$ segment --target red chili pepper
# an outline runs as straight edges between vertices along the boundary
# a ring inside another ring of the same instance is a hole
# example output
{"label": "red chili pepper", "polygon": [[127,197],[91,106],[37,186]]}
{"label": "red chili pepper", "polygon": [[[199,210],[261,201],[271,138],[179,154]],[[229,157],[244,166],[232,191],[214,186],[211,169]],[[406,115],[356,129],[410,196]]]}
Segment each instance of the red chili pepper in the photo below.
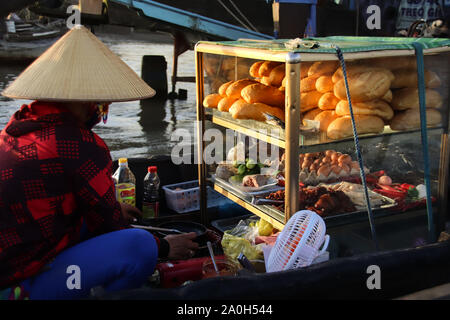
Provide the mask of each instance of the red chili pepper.
{"label": "red chili pepper", "polygon": [[378,187],[389,192],[394,192],[401,193],[406,195],[406,194],[405,190],[395,188],[395,187],[384,185],[378,185]]}
{"label": "red chili pepper", "polygon": [[376,184],[378,183],[378,179],[374,177],[368,176],[366,176],[366,182],[370,184]]}
{"label": "red chili pepper", "polygon": [[408,184],[404,183],[405,184],[401,184],[400,187],[405,190],[407,191],[411,188],[415,188],[415,186],[413,185]]}
{"label": "red chili pepper", "polygon": [[394,190],[387,191],[389,190],[379,189],[374,189],[373,191],[383,195],[390,198],[399,199],[404,199],[406,196],[406,194],[402,192],[399,192],[393,189]]}

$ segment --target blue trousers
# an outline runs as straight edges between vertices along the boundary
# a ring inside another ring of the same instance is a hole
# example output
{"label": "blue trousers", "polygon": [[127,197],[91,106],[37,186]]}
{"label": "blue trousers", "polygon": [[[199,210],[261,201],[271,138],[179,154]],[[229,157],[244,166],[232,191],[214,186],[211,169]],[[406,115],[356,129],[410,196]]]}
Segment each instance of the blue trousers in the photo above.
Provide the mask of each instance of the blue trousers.
{"label": "blue trousers", "polygon": [[106,292],[119,291],[141,287],[153,272],[157,262],[158,250],[154,237],[148,231],[137,229],[127,229],[102,235],[82,242],[61,252],[46,268],[43,272],[22,282],[23,287],[29,294],[31,300],[80,299],[89,297],[91,288],[102,287]]}

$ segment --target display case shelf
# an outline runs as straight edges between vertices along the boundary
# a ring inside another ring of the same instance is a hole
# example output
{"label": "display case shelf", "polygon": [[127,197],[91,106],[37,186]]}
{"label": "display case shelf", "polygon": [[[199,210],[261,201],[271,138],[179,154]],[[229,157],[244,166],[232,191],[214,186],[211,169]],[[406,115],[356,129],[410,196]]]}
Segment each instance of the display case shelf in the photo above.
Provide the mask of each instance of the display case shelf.
{"label": "display case shelf", "polygon": [[[211,122],[219,126],[238,132],[242,134],[277,146],[283,149],[286,149],[285,130],[278,126],[253,120],[236,120],[228,113],[221,112],[217,110],[214,110],[208,115]],[[325,132],[309,131],[304,131],[300,130],[300,146],[314,146],[332,144],[353,141],[353,137],[337,140],[329,139]],[[394,131],[388,126],[386,126],[383,132],[379,134],[367,134],[359,135],[360,140],[377,138],[385,136],[405,136],[417,133],[421,133],[419,129],[404,131]],[[435,127],[429,127],[428,130],[430,133],[434,133],[445,130],[443,126],[437,126]]]}
{"label": "display case shelf", "polygon": [[220,193],[229,199],[233,201],[254,214],[264,219],[272,224],[276,229],[281,230],[284,228],[285,222],[284,214],[281,212],[272,208],[271,206],[263,205],[256,205],[252,204],[249,200],[226,189],[227,188],[219,183],[214,183],[214,190]]}

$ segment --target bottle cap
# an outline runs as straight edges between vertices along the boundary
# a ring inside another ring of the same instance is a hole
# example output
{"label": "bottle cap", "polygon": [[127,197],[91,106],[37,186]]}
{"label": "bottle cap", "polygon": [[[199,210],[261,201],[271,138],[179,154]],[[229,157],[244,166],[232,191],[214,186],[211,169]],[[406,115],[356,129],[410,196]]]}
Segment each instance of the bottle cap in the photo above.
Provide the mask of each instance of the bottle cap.
{"label": "bottle cap", "polygon": [[148,172],[153,173],[157,172],[157,167],[155,166],[149,166],[148,168]]}
{"label": "bottle cap", "polygon": [[120,158],[118,161],[119,164],[126,164],[128,162],[127,159],[128,158]]}

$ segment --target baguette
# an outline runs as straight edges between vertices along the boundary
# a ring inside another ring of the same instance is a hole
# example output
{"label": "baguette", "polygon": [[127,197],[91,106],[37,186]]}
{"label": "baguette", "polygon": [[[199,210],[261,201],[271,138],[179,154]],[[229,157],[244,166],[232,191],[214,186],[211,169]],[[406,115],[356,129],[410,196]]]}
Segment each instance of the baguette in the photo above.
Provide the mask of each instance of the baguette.
{"label": "baguette", "polygon": [[338,67],[340,62],[336,61],[318,61],[320,62],[316,62],[309,68],[308,72],[308,76],[312,76],[314,75],[319,76],[324,75],[330,73],[334,73]]}
{"label": "baguette", "polygon": [[336,97],[333,92],[329,92],[324,94],[323,94],[321,98],[319,99],[318,106],[321,110],[335,110],[337,105],[341,100]]}
{"label": "baguette", "polygon": [[313,64],[313,62],[302,62],[300,65],[301,80],[302,79],[308,77],[308,74],[309,70]]}
{"label": "baguette", "polygon": [[[385,102],[381,100],[375,100],[371,101],[356,103],[352,103],[354,115],[370,115],[377,116],[387,121],[392,119],[394,116],[394,112],[390,105]],[[336,109],[336,113],[340,116],[346,116],[350,115],[349,105],[348,101],[340,101],[337,105]]]}
{"label": "baguette", "polygon": [[223,98],[220,94],[210,94],[204,98],[203,105],[204,107],[209,108],[217,108],[220,100]]}
{"label": "baguette", "polygon": [[373,59],[365,60],[367,65],[370,65],[376,67],[386,68],[390,70],[407,69],[415,69],[417,68],[416,59],[415,57],[386,57],[382,58],[377,58]]}
{"label": "baguette", "polygon": [[[399,130],[399,131],[416,129],[420,128],[420,110],[416,109],[408,109],[408,110],[397,113],[390,123],[391,130]],[[440,112],[434,109],[426,109],[427,123],[428,126],[432,126],[439,125],[442,121],[442,117]]]}
{"label": "baguette", "polygon": [[259,76],[262,77],[269,77],[272,70],[283,63],[279,62],[271,61],[265,61],[261,66],[259,69]]}
{"label": "baguette", "polygon": [[307,124],[305,120],[314,120],[316,116],[322,112],[322,110],[317,108],[315,108],[305,113],[302,117],[302,122],[304,126],[307,126]]}
{"label": "baguette", "polygon": [[[394,110],[399,111],[409,109],[420,109],[419,97],[418,88],[405,88],[403,89],[397,90],[394,92],[393,99],[391,104]],[[443,100],[441,95],[436,91],[432,89],[426,89],[426,108],[441,108],[443,104]]]}
{"label": "baguette", "polygon": [[219,87],[218,92],[220,95],[225,97],[226,96],[226,92],[228,88],[234,81],[230,81],[228,82],[227,82],[223,84]]}
{"label": "baguette", "polygon": [[301,112],[306,112],[310,110],[318,107],[318,103],[323,94],[317,91],[312,91],[305,93],[301,93],[300,102],[300,108]]}
{"label": "baguette", "polygon": [[241,95],[244,100],[248,103],[258,103],[258,102],[262,103],[281,108],[284,108],[285,102],[285,97],[284,92],[276,88],[271,86],[267,86],[263,84],[257,83],[258,84],[253,84],[246,87],[242,90]]}
{"label": "baguette", "polygon": [[[388,69],[359,63],[354,63],[347,66],[347,75],[348,77],[352,77],[362,73],[369,72],[377,71],[381,72],[385,72],[391,81],[391,82],[394,81],[395,77],[393,73]],[[340,68],[333,74],[332,79],[333,83],[337,83],[338,82],[344,78],[343,75],[342,68]]]}
{"label": "baguette", "polygon": [[389,90],[381,99],[386,102],[389,103],[391,103],[393,99],[393,94],[392,90]]}
{"label": "baguette", "polygon": [[257,83],[257,81],[249,79],[243,79],[234,82],[227,88],[226,92],[226,96],[227,96],[231,98],[240,99],[241,97],[241,91],[247,86]]}
{"label": "baguette", "polygon": [[[406,69],[400,69],[394,71],[395,80],[391,83],[391,88],[395,89],[402,88],[417,88],[418,84],[418,78],[416,70]],[[434,72],[426,70],[425,73],[425,86],[428,88],[437,88],[441,86],[441,80],[438,75]]]}
{"label": "baguette", "polygon": [[339,118],[339,114],[338,116],[335,111],[323,111],[317,115],[314,119],[316,121],[320,122],[320,130],[323,132],[327,132],[329,126],[332,122],[338,118]]}
{"label": "baguette", "polygon": [[316,83],[319,76],[315,75],[311,76],[309,76],[305,78],[301,79],[300,86],[300,92],[304,93],[314,91],[316,91]]}
{"label": "baguette", "polygon": [[237,101],[238,99],[226,97],[224,97],[219,101],[217,109],[222,112],[229,112],[229,110],[233,104],[233,103]]}
{"label": "baguette", "polygon": [[250,68],[249,72],[250,76],[254,77],[255,78],[260,78],[261,76],[259,72],[259,70],[262,65],[265,61],[260,61],[253,63],[251,67]]}
{"label": "baguette", "polygon": [[[335,119],[329,126],[327,132],[327,136],[331,139],[336,140],[345,138],[353,136],[353,129],[351,120],[350,116],[345,116]],[[355,121],[358,134],[375,133],[381,133],[384,129],[384,121],[380,118],[376,116],[360,115],[355,115]]]}
{"label": "baguette", "polygon": [[248,103],[242,99],[240,99],[234,103],[229,110],[230,113],[234,119],[242,119],[240,120],[250,119],[258,121],[266,121],[266,117],[263,113],[267,113],[280,119],[283,121],[285,120],[285,115],[284,111],[278,108],[269,106],[265,104],[261,103],[256,103],[252,104]]}
{"label": "baguette", "polygon": [[[391,78],[387,72],[383,71],[369,71],[367,72],[361,73],[353,75],[348,78],[349,89],[351,96],[353,102],[360,102],[369,101],[381,98],[389,91],[391,84]],[[347,100],[347,96],[345,84],[345,80],[343,78],[334,85],[334,92],[335,96],[342,100]]]}
{"label": "baguette", "polygon": [[322,75],[324,76],[320,76],[317,80],[315,86],[317,90],[318,91],[322,93],[333,92],[334,86],[334,84],[332,80],[332,76],[330,75]]}
{"label": "baguette", "polygon": [[280,87],[282,84],[285,77],[285,73],[286,67],[285,69],[285,64],[281,64],[273,69],[272,70],[269,75],[268,80],[269,85],[276,87]]}

